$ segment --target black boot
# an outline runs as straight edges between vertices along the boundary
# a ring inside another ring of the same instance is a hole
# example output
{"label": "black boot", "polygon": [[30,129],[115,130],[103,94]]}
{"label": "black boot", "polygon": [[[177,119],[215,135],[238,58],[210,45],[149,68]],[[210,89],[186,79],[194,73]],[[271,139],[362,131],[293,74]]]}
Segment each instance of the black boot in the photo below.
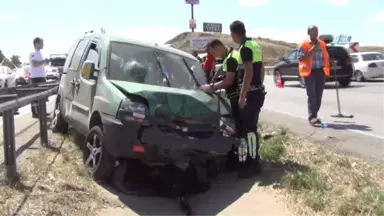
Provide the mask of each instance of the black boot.
{"label": "black boot", "polygon": [[238,175],[239,178],[251,178],[259,174],[260,174],[261,170],[260,161],[258,157],[255,159],[248,157],[246,161],[240,164]]}

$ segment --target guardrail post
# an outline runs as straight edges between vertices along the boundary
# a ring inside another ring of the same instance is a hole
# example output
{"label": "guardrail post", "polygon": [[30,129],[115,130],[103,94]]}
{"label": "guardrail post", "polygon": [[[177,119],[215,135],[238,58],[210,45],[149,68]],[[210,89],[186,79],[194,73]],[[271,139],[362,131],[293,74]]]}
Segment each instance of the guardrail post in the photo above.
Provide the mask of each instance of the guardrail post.
{"label": "guardrail post", "polygon": [[39,100],[39,109],[40,135],[41,144],[42,146],[46,146],[48,145],[48,141],[47,120],[46,99],[47,99],[46,97]]}
{"label": "guardrail post", "polygon": [[18,181],[18,176],[16,164],[15,145],[15,138],[14,117],[14,109],[10,109],[3,112],[3,128],[4,150],[4,154],[6,169],[7,175],[7,179],[10,184],[13,184]]}

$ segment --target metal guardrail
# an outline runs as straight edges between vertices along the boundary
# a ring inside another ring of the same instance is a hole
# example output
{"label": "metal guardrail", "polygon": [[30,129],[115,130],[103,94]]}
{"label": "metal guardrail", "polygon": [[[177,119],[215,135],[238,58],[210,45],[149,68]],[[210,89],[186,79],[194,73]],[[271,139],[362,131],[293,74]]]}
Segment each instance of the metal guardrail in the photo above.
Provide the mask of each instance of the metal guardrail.
{"label": "metal guardrail", "polygon": [[266,66],[264,67],[265,71],[265,75],[273,75],[274,66]]}
{"label": "metal guardrail", "polygon": [[57,93],[58,89],[58,83],[44,83],[37,85],[30,85],[26,87],[20,87],[4,89],[0,89],[0,111],[3,115],[3,131],[4,153],[4,162],[6,169],[6,175],[8,183],[13,184],[19,180],[19,175],[17,171],[15,141],[15,130],[14,113],[17,108],[30,104],[34,101],[38,101],[40,129],[40,137],[42,147],[48,147],[47,112],[46,101],[48,97]]}

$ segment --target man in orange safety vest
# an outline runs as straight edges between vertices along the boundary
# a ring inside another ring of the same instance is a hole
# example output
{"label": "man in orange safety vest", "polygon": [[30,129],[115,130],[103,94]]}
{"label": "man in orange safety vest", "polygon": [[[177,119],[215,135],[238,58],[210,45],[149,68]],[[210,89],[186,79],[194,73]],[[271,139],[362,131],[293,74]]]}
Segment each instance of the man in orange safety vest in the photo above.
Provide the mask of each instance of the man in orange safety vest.
{"label": "man in orange safety vest", "polygon": [[301,77],[305,80],[306,91],[308,98],[308,119],[309,123],[313,126],[321,126],[321,121],[318,117],[318,113],[321,105],[322,97],[323,92],[325,84],[325,77],[330,76],[329,56],[326,45],[324,41],[318,39],[318,27],[313,25],[308,27],[307,32],[309,36],[310,40],[305,41],[299,45],[298,55],[299,63],[299,73]]}

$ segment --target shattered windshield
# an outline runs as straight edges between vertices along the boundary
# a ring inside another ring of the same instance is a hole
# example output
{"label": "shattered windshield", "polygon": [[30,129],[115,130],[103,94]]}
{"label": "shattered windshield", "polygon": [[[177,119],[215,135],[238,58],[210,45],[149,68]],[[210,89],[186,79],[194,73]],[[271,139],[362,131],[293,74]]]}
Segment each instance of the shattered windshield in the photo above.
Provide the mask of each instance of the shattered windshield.
{"label": "shattered windshield", "polygon": [[[198,81],[200,85],[205,83],[204,73],[200,64],[197,60],[186,58],[182,56],[171,53],[142,46],[127,43],[111,42],[111,50],[110,63],[108,77],[109,79],[127,81],[146,84],[164,86],[168,86],[168,80],[170,87],[185,89],[197,89],[198,85],[188,69],[188,65]],[[187,66],[184,62],[183,57],[187,63]]]}

